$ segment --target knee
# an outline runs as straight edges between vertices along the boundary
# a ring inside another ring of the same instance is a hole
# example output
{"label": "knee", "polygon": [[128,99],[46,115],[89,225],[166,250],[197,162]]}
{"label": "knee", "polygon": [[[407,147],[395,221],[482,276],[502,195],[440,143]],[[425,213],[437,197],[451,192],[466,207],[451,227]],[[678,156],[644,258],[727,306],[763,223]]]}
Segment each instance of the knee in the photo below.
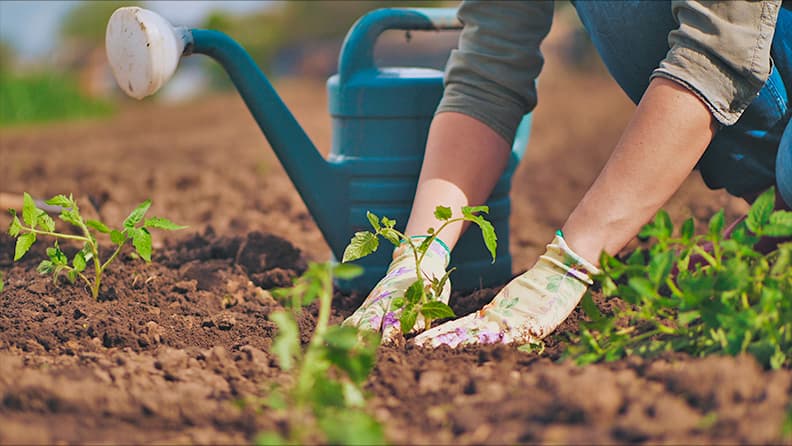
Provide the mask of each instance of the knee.
{"label": "knee", "polygon": [[776,162],[776,182],[779,194],[783,199],[788,207],[792,207],[792,119],[786,124],[786,128],[780,142]]}

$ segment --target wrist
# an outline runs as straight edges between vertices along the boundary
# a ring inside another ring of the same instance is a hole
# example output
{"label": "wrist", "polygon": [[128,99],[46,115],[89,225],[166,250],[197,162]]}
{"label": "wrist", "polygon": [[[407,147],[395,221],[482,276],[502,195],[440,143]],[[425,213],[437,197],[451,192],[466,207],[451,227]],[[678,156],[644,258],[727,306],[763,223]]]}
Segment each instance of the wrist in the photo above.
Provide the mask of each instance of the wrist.
{"label": "wrist", "polygon": [[564,234],[562,230],[557,230],[553,240],[547,247],[547,251],[541,258],[554,264],[566,272],[589,285],[593,284],[593,279],[590,277],[601,272],[595,263],[589,261],[571,248],[565,239]]}

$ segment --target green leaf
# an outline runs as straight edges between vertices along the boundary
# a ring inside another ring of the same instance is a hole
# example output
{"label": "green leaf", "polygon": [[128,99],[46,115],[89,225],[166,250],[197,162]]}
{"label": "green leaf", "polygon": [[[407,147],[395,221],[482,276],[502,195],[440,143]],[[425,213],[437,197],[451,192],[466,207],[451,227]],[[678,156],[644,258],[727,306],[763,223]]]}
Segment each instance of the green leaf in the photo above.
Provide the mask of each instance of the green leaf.
{"label": "green leaf", "polygon": [[594,302],[591,296],[591,293],[587,292],[584,296],[581,302],[582,307],[585,313],[591,320],[595,322],[600,320],[604,317],[600,311],[598,306]]}
{"label": "green leaf", "polygon": [[16,243],[14,261],[18,261],[20,259],[28,252],[30,248],[36,240],[36,234],[32,233],[26,233],[18,236]]}
{"label": "green leaf", "polygon": [[136,228],[130,232],[132,238],[132,242],[137,252],[147,263],[151,261],[152,243],[151,235],[146,228]]}
{"label": "green leaf", "polygon": [[[484,242],[492,257],[492,263],[494,263],[496,258],[497,238],[493,225],[487,220],[481,216],[473,215],[466,213],[463,218],[478,225],[481,231]],[[482,206],[480,207],[486,208],[486,206]]]}
{"label": "green leaf", "polygon": [[379,231],[380,229],[379,218],[374,214],[369,211],[367,211],[367,218],[370,224],[375,231]]}
{"label": "green leaf", "polygon": [[768,224],[763,229],[761,234],[772,237],[787,237],[792,236],[792,211],[776,211],[770,215]]}
{"label": "green leaf", "polygon": [[333,270],[333,275],[337,278],[344,280],[350,280],[360,276],[363,272],[363,268],[361,266],[353,264],[345,264],[343,263],[334,265]]}
{"label": "green leaf", "polygon": [[326,350],[326,358],[334,365],[345,372],[354,383],[361,384],[365,381],[376,363],[376,351],[379,344],[379,334],[369,331],[360,331],[354,327],[342,326],[330,326],[325,334]]}
{"label": "green leaf", "polygon": [[97,220],[88,220],[85,222],[87,226],[96,230],[100,232],[101,233],[110,233],[111,229],[106,225],[102,222]]}
{"label": "green leaf", "polygon": [[395,298],[391,301],[391,311],[394,311],[400,309],[404,306],[406,302],[404,298],[399,297]]}
{"label": "green leaf", "polygon": [[356,232],[350,243],[346,248],[344,252],[342,262],[346,262],[353,261],[366,256],[376,251],[379,243],[375,234],[367,231],[362,231],[360,232]]}
{"label": "green leaf", "polygon": [[452,212],[450,207],[442,206],[437,206],[434,212],[435,218],[442,221],[446,221],[452,218]]}
{"label": "green leaf", "polygon": [[70,269],[67,274],[67,278],[70,283],[73,284],[76,282],[78,272],[76,270],[72,269]]}
{"label": "green leaf", "polygon": [[399,235],[396,230],[389,228],[383,228],[380,233],[384,238],[397,247],[401,245],[401,239]]}
{"label": "green leaf", "polygon": [[681,227],[681,235],[684,240],[687,241],[691,240],[695,233],[695,225],[694,220],[692,217],[685,220]]}
{"label": "green leaf", "polygon": [[653,237],[660,241],[665,241],[672,235],[673,229],[669,214],[664,210],[660,209],[655,216],[654,220],[650,223],[644,226],[638,236],[644,238]]}
{"label": "green leaf", "polygon": [[[344,397],[344,393],[342,384],[326,375],[326,368],[319,367],[314,375],[314,382],[309,394],[307,396],[315,407],[320,407],[324,409],[335,408],[339,408],[343,407],[345,402]],[[317,363],[308,365],[322,366]]]}
{"label": "green leaf", "polygon": [[725,224],[725,220],[724,211],[721,209],[712,216],[709,222],[709,235],[714,238],[719,239],[723,230]]}
{"label": "green leaf", "polygon": [[396,220],[393,220],[386,217],[382,217],[381,221],[382,225],[386,228],[390,228],[390,229],[394,228],[396,224]]}
{"label": "green leaf", "polygon": [[4,276],[1,272],[0,274],[0,293],[2,293],[4,289]]}
{"label": "green leaf", "polygon": [[126,242],[127,238],[127,236],[123,233],[119,231],[115,230],[111,230],[110,234],[111,242],[119,246]]}
{"label": "green leaf", "polygon": [[14,210],[12,208],[11,213],[13,217],[11,225],[9,227],[8,232],[10,236],[15,237],[19,234],[22,227],[21,223]]}
{"label": "green leaf", "polygon": [[136,225],[141,222],[145,214],[151,206],[151,200],[146,200],[132,211],[129,215],[123,222],[123,226],[126,228],[132,228]]}
{"label": "green leaf", "polygon": [[37,267],[37,272],[38,272],[43,275],[48,275],[54,272],[55,268],[55,266],[52,261],[48,260],[42,260]]}
{"label": "green leaf", "polygon": [[757,198],[752,205],[747,217],[746,222],[748,229],[755,233],[760,232],[764,226],[768,223],[774,208],[775,202],[775,189],[771,187]]}
{"label": "green leaf", "polygon": [[55,222],[47,213],[43,211],[39,211],[37,218],[37,224],[46,231],[50,232],[54,232],[55,228]]}
{"label": "green leaf", "polygon": [[407,303],[413,305],[418,303],[421,299],[423,295],[424,291],[424,286],[422,280],[416,280],[411,284],[405,292],[404,298]]}
{"label": "green leaf", "polygon": [[688,326],[692,322],[700,318],[700,312],[696,310],[681,312],[677,314],[677,320],[681,326]]}
{"label": "green leaf", "polygon": [[289,371],[295,364],[301,353],[299,338],[299,330],[293,317],[285,311],[280,310],[271,313],[269,317],[278,327],[278,332],[272,344],[272,353],[275,355],[282,370]]}
{"label": "green leaf", "polygon": [[656,290],[652,283],[648,279],[641,277],[631,277],[628,281],[628,285],[634,290],[639,293],[642,297],[646,298],[655,297],[657,294]]}
{"label": "green leaf", "polygon": [[478,213],[482,213],[486,214],[489,213],[489,207],[484,205],[482,206],[468,206],[462,207],[461,211],[465,217],[470,217],[474,216],[474,214]]}
{"label": "green leaf", "polygon": [[409,333],[414,327],[418,317],[418,313],[414,307],[410,305],[407,306],[409,307],[405,307],[400,317],[400,325],[402,333],[405,334]]}
{"label": "green leaf", "polygon": [[176,224],[169,220],[165,218],[159,217],[153,217],[146,219],[143,226],[147,228],[152,228],[164,230],[179,230],[187,228],[187,226],[180,225]]}
{"label": "green leaf", "polygon": [[335,411],[327,411],[318,421],[319,426],[326,437],[327,443],[331,444],[346,445],[364,445],[385,444],[384,432],[381,426],[374,418],[362,411],[358,410],[343,409]]}
{"label": "green leaf", "polygon": [[82,223],[82,218],[79,213],[79,212],[73,209],[67,209],[62,211],[59,217],[62,221],[66,222],[74,226],[80,227]]}
{"label": "green leaf", "polygon": [[30,227],[35,227],[36,225],[39,210],[36,206],[34,201],[30,195],[26,191],[23,195],[23,208],[22,212],[23,220],[26,225]]}
{"label": "green leaf", "polygon": [[648,266],[648,274],[650,279],[655,286],[659,286],[666,278],[669,274],[673,266],[673,261],[674,253],[671,251],[666,251],[653,255]]}
{"label": "green leaf", "polygon": [[67,197],[65,195],[59,194],[46,201],[46,205],[47,204],[55,206],[59,206],[67,209],[76,207],[76,203],[74,202],[73,198]]}
{"label": "green leaf", "polygon": [[75,271],[80,272],[84,271],[86,267],[86,261],[84,255],[82,251],[78,251],[75,255],[72,261],[73,266]]}
{"label": "green leaf", "polygon": [[68,264],[68,259],[65,254],[59,247],[59,246],[56,240],[53,247],[46,248],[47,255],[54,265],[58,265],[63,266]]}
{"label": "green leaf", "polygon": [[425,318],[432,319],[451,318],[456,316],[454,312],[451,307],[444,303],[440,301],[431,301],[424,304],[421,308],[420,312]]}

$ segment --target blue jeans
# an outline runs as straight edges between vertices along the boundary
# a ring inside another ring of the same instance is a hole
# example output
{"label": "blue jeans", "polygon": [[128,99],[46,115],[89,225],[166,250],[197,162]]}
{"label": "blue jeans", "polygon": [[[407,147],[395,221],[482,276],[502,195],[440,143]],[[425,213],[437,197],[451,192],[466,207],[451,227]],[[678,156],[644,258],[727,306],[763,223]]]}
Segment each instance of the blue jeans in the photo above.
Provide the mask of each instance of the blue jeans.
{"label": "blue jeans", "polygon": [[[792,206],[792,126],[790,119],[792,112],[790,107],[792,88],[792,11],[788,5],[780,10],[771,50],[774,66],[772,73],[757,97],[734,125],[720,129],[700,160],[697,166],[707,186],[713,189],[724,188],[735,196],[752,196],[775,184],[787,204]],[[649,77],[669,50],[667,34],[678,26],[672,15],[670,1],[582,1],[574,2],[579,16],[610,73],[634,103],[638,104],[649,83]]]}

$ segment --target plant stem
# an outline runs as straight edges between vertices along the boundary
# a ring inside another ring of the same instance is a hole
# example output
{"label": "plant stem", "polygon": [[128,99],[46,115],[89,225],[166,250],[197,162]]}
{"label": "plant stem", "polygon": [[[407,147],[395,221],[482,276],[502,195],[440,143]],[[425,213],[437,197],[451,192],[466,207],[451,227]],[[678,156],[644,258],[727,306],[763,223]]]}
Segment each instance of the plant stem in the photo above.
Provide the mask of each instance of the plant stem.
{"label": "plant stem", "polygon": [[40,235],[53,236],[51,237],[73,240],[81,241],[86,242],[91,241],[86,237],[67,234],[63,234],[54,232],[37,230],[37,229],[26,227],[22,227],[23,230]]}

